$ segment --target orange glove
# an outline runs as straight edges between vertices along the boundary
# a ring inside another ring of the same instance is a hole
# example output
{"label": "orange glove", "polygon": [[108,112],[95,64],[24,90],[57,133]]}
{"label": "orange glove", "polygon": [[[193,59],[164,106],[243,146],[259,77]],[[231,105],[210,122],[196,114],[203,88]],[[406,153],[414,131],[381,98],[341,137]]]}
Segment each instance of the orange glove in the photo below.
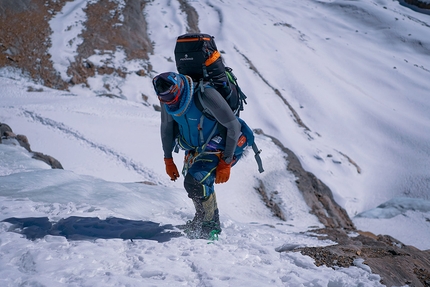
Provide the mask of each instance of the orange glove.
{"label": "orange glove", "polygon": [[227,164],[221,157],[220,160],[217,166],[216,171],[216,175],[215,182],[216,184],[228,182],[230,174],[231,164]]}
{"label": "orange glove", "polygon": [[172,181],[174,181],[178,178],[180,177],[178,170],[173,160],[173,158],[164,158],[164,160],[166,168],[166,172],[170,177]]}

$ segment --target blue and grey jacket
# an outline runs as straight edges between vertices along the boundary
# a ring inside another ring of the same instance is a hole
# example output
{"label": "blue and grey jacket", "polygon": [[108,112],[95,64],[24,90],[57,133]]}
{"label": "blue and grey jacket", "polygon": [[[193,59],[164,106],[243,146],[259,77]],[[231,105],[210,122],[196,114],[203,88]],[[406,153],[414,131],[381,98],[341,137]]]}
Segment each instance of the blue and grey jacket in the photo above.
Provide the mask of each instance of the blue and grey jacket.
{"label": "blue and grey jacket", "polygon": [[210,119],[204,116],[195,103],[194,98],[198,93],[192,93],[182,96],[179,108],[173,111],[166,105],[162,103],[161,116],[161,136],[163,149],[165,158],[171,158],[176,142],[185,150],[195,150],[199,152],[206,148],[206,144],[213,138],[220,135],[220,129],[218,125],[224,127],[226,133],[221,133],[223,138],[220,142],[223,146],[219,147],[223,152],[222,158],[228,163],[232,161],[238,140],[241,133],[241,124],[223,97],[212,86],[205,86],[203,94],[200,99],[205,111],[211,115],[214,119]]}

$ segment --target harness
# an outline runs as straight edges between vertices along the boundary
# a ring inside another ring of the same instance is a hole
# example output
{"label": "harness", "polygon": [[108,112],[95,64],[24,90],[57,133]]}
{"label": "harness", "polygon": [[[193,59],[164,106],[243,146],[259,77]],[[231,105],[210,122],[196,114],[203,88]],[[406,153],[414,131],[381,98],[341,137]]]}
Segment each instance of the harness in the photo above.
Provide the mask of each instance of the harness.
{"label": "harness", "polygon": [[[196,89],[196,93],[188,95],[181,105],[186,105],[186,109],[180,108],[180,112],[167,111],[174,119],[178,124],[180,131],[179,135],[176,139],[176,143],[174,151],[178,152],[180,148],[186,151],[184,162],[183,174],[186,175],[187,171],[196,161],[203,160],[208,160],[203,156],[213,154],[219,156],[224,148],[223,143],[224,138],[222,133],[224,127],[219,124],[215,119],[208,116],[209,110],[202,99],[202,95],[204,92],[204,86],[200,84],[200,89]],[[241,131],[245,138],[246,145],[241,145],[236,147],[235,156],[243,154],[243,149],[247,146],[252,146],[259,169],[260,173],[264,171],[262,166],[262,162],[259,155],[261,151],[257,147],[254,141],[254,136],[252,131],[241,118],[238,119],[242,126]],[[201,102],[201,107],[197,107],[197,102]]]}

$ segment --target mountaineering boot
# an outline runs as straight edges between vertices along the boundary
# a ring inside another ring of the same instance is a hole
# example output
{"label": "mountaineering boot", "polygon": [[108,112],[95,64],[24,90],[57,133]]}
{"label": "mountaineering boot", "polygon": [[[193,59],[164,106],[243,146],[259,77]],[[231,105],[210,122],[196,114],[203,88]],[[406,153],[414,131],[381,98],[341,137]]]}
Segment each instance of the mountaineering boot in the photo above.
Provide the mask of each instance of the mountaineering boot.
{"label": "mountaineering boot", "polygon": [[194,218],[191,220],[187,221],[184,227],[184,231],[188,236],[189,237],[195,237],[194,235],[197,233],[201,226],[203,221],[204,215],[204,211],[201,204],[195,199],[193,199],[193,203],[195,207],[196,210]]}
{"label": "mountaineering boot", "polygon": [[219,213],[217,208],[214,212],[214,215],[211,220],[207,221],[203,221],[202,225],[202,229],[201,232],[202,238],[212,240],[217,240],[218,236],[221,232],[221,230],[219,218]]}
{"label": "mountaineering boot", "polygon": [[196,209],[196,211],[194,218],[186,223],[184,231],[190,239],[211,239],[221,233],[221,230],[219,218],[219,211],[218,211],[215,192],[208,197],[203,199],[192,199]]}

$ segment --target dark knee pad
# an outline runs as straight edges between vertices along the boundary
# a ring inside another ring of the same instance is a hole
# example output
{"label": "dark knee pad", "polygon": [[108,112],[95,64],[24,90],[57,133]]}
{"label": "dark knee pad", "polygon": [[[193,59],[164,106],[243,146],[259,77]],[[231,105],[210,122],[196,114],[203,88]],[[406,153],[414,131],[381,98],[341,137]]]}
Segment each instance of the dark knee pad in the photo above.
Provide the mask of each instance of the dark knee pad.
{"label": "dark knee pad", "polygon": [[184,187],[188,194],[188,197],[194,199],[202,199],[204,196],[204,189],[203,185],[196,180],[189,172],[185,177],[184,182]]}

